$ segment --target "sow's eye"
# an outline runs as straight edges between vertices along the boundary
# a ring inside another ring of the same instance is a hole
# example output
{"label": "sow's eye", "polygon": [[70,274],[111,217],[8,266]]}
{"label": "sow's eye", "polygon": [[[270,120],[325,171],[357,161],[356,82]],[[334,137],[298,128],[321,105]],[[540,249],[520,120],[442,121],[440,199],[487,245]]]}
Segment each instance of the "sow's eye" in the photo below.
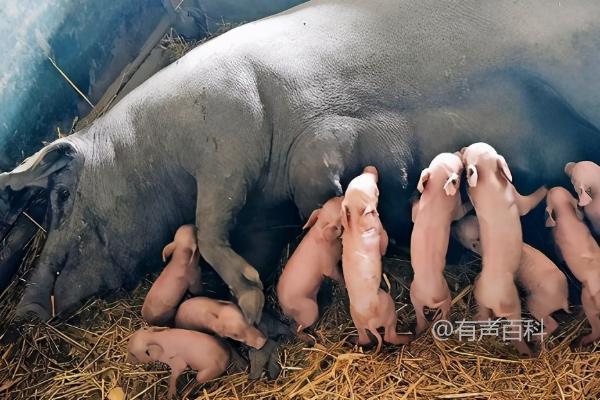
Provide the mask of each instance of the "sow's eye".
{"label": "sow's eye", "polygon": [[59,226],[70,212],[72,204],[72,195],[70,190],[68,187],[61,185],[56,185],[51,189],[50,196],[49,222],[52,229]]}

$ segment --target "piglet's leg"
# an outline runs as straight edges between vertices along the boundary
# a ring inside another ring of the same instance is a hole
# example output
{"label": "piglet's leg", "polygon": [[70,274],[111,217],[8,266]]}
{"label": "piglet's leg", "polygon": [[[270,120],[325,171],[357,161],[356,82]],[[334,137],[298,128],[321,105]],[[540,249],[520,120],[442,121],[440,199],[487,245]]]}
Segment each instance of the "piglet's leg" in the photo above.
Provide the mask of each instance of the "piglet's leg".
{"label": "piglet's leg", "polygon": [[339,265],[336,265],[331,268],[331,270],[325,275],[328,277],[333,280],[337,282],[341,282],[343,281],[343,277],[339,267],[337,266]]}
{"label": "piglet's leg", "polygon": [[410,298],[414,308],[417,322],[416,327],[416,331],[417,335],[425,330],[427,326],[427,320],[424,313],[424,308],[425,304],[419,300],[416,294],[417,289],[414,288],[414,285],[411,285],[410,294]]}
{"label": "piglet's leg", "polygon": [[408,336],[400,336],[396,333],[397,321],[397,317],[393,300],[389,294],[385,293],[383,296],[386,303],[388,303],[384,308],[386,313],[385,317],[384,332],[384,336],[383,340],[387,343],[398,345],[408,344],[410,340]]}
{"label": "piglet's leg", "polygon": [[[527,344],[522,337],[520,339],[516,339],[512,340],[513,344],[519,353],[519,354],[524,355],[531,356],[531,351]],[[521,309],[520,304],[511,313],[505,317],[512,322],[510,324],[520,324],[521,318]],[[521,331],[523,330],[518,330]]]}
{"label": "piglet's leg", "polygon": [[556,320],[549,315],[550,313],[544,306],[541,302],[534,299],[530,298],[527,303],[527,307],[529,311],[533,316],[536,319],[543,322],[544,330],[543,336],[537,336],[541,340],[552,334],[558,327],[558,324]]}
{"label": "piglet's leg", "polygon": [[171,369],[171,375],[169,379],[169,388],[167,396],[170,400],[176,392],[176,385],[177,379],[183,372],[187,367],[187,363],[181,358],[176,357],[169,360],[168,364]]}
{"label": "piglet's leg", "polygon": [[475,316],[475,321],[480,321],[491,320],[493,316],[493,313],[491,309],[486,307],[481,304],[477,304],[477,312]]}
{"label": "piglet's leg", "polygon": [[581,344],[586,345],[591,343],[600,338],[600,309],[595,305],[593,300],[589,293],[589,290],[584,286],[581,298],[584,312],[591,326],[592,330],[590,334],[585,336],[581,340]]}
{"label": "piglet's leg", "polygon": [[203,383],[211,380],[212,379],[216,378],[222,374],[224,372],[219,368],[206,368],[199,370],[196,376],[196,381],[199,383]]}

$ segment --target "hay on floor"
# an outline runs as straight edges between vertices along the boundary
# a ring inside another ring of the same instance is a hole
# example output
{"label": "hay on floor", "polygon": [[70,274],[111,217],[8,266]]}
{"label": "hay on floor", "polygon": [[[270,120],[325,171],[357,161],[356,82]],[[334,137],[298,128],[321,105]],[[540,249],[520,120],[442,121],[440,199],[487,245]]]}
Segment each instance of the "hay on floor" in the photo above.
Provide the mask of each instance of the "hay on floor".
{"label": "hay on floor", "polygon": [[[352,346],[349,341],[356,333],[349,316],[347,298],[342,288],[336,287],[332,304],[327,307],[314,332],[319,344],[310,349],[294,339],[282,345],[281,358],[283,372],[276,381],[248,381],[246,373],[233,373],[202,385],[194,381],[195,373],[189,372],[179,378],[178,397],[184,399],[439,399],[600,399],[600,345],[574,349],[571,344],[587,325],[576,310],[564,317],[557,335],[544,344],[539,356],[531,359],[520,359],[510,345],[492,339],[481,342],[438,341],[429,333],[417,338],[407,348],[386,346],[380,354]],[[23,275],[31,264],[36,248],[34,243],[20,276],[2,296],[0,333],[3,343],[0,349],[0,398],[16,399],[121,399],[124,392],[126,399],[162,399],[166,395],[169,370],[163,365],[134,366],[126,363],[126,348],[129,335],[144,324],[140,315],[141,305],[151,282],[145,280],[133,293],[117,293],[118,300],[93,300],[65,320],[56,320],[34,327],[19,327],[22,334],[11,326],[15,306],[24,287]],[[407,332],[414,323],[414,312],[408,303],[409,265],[407,261],[388,257],[385,262],[398,306],[398,332]],[[474,275],[472,265],[449,266],[447,275],[454,295],[453,319],[472,317],[471,281]]]}

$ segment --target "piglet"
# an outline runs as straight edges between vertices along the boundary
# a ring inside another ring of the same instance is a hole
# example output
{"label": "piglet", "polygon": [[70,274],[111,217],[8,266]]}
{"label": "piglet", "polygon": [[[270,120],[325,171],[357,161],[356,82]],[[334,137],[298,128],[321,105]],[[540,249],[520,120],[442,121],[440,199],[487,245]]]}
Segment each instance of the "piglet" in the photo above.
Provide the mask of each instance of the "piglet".
{"label": "piglet", "polygon": [[407,337],[401,337],[396,334],[396,327],[397,319],[394,302],[389,293],[382,291],[380,287],[382,272],[382,256],[386,250],[388,242],[388,238],[379,218],[377,210],[379,192],[377,186],[378,175],[375,167],[369,166],[364,169],[363,174],[353,179],[347,189],[342,203],[341,216],[344,229],[342,237],[342,263],[345,283],[349,294],[351,315],[358,332],[358,344],[365,345],[371,342],[367,333],[368,330],[377,340],[377,352],[381,350],[382,339],[377,329],[383,327],[385,331],[383,340],[396,345],[405,344],[409,341]]}
{"label": "piglet", "polygon": [[[475,209],[480,223],[482,255],[482,271],[475,283],[474,296],[478,305],[478,319],[489,319],[493,316],[515,320],[521,320],[521,305],[515,282],[515,276],[519,267],[523,245],[520,216],[525,214],[542,200],[548,190],[541,188],[529,197],[520,196],[512,184],[512,176],[504,157],[498,154],[493,147],[485,143],[475,143],[461,150],[462,157],[469,186],[468,193]],[[521,339],[514,342],[517,349],[521,354],[531,354],[527,344]]]}
{"label": "piglet", "polygon": [[592,329],[591,333],[582,338],[582,344],[588,344],[600,338],[600,248],[583,220],[583,213],[578,209],[577,201],[565,188],[555,187],[548,192],[546,214],[546,227],[552,227],[554,240],[564,260],[577,279],[582,283],[581,299],[584,311]]}
{"label": "piglet", "polygon": [[[545,336],[553,333],[559,327],[557,322],[550,314],[560,309],[568,311],[568,283],[566,277],[554,263],[540,251],[527,244],[523,243],[521,258],[517,274],[517,280],[527,292],[527,309],[536,319],[543,322]],[[471,251],[481,255],[481,250],[479,234],[479,224],[476,216],[466,216],[454,225],[454,234],[461,244]]]}
{"label": "piglet", "polygon": [[447,318],[451,304],[451,294],[443,274],[452,221],[459,219],[470,209],[470,203],[467,208],[462,205],[460,193],[460,178],[463,168],[462,160],[459,155],[450,153],[442,153],[435,157],[427,168],[422,171],[417,188],[421,195],[420,199],[413,205],[413,219],[414,225],[411,238],[411,262],[414,272],[414,276],[410,289],[410,298],[415,310],[417,321],[416,333],[422,332],[426,326],[426,320],[423,310],[424,306],[440,309],[442,320]]}
{"label": "piglet", "polygon": [[170,398],[175,394],[177,378],[189,367],[194,370],[198,371],[196,379],[199,383],[203,383],[222,375],[228,365],[230,357],[230,351],[221,341],[207,334],[203,333],[180,329],[158,328],[137,330],[131,337],[128,344],[128,362],[135,364],[143,364],[155,361],[163,362],[171,368],[168,396]]}
{"label": "piglet", "polygon": [[155,325],[167,325],[175,315],[177,307],[183,298],[187,291],[198,295],[201,291],[201,273],[198,265],[199,259],[196,238],[196,228],[192,225],[184,225],[177,230],[174,240],[163,249],[163,261],[170,257],[170,261],[156,280],[146,296],[142,309],[142,316],[147,323]]}
{"label": "piglet", "polygon": [[178,309],[175,318],[175,327],[185,329],[201,331],[208,333],[214,333],[222,337],[227,337],[245,344],[254,348],[259,349],[263,347],[267,339],[256,327],[249,325],[238,306],[230,302],[223,301],[212,299],[205,297],[194,297],[183,302]]}
{"label": "piglet", "polygon": [[340,213],[343,197],[334,197],[326,202],[321,208],[313,211],[303,229],[310,228],[288,261],[282,273],[277,286],[277,297],[284,314],[295,321],[297,334],[306,341],[310,342],[300,331],[313,325],[318,318],[319,313],[317,301],[317,294],[325,276],[339,282],[342,278],[338,265],[341,258],[342,248],[340,237],[341,233],[341,217]]}
{"label": "piglet", "polygon": [[583,207],[585,215],[591,223],[593,229],[596,234],[600,234],[600,199],[596,198],[600,192],[600,166],[590,161],[583,161],[575,163],[571,161],[565,165],[565,172],[570,178],[574,188],[578,195],[579,199],[579,206]]}

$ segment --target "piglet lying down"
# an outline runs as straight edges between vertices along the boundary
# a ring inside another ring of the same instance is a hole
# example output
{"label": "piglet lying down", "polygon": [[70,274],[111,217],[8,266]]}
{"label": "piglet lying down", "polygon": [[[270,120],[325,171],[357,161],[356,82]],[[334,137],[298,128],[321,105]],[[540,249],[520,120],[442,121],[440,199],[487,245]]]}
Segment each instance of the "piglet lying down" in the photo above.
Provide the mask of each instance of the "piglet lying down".
{"label": "piglet lying down", "polygon": [[377,352],[381,349],[382,339],[377,329],[383,327],[385,331],[383,341],[397,345],[409,343],[409,338],[405,336],[398,336],[396,332],[397,317],[393,300],[389,294],[380,289],[382,270],[382,256],[387,248],[388,238],[377,213],[377,205],[379,192],[377,186],[377,170],[373,167],[365,167],[363,174],[352,180],[347,189],[342,205],[341,216],[344,229],[342,240],[342,262],[345,283],[349,294],[351,315],[358,332],[358,342],[363,345],[371,343],[367,331],[371,332],[377,340]]}
{"label": "piglet lying down", "polygon": [[[566,277],[551,260],[538,250],[527,244],[523,243],[521,258],[517,274],[517,280],[528,293],[527,300],[527,309],[536,319],[543,322],[545,335],[550,335],[558,328],[558,324],[551,314],[556,311],[562,309],[568,312],[568,283]],[[479,225],[476,216],[467,216],[456,223],[453,229],[456,237],[462,245],[476,253],[481,255],[481,250],[479,234]]]}
{"label": "piglet lying down", "polygon": [[219,376],[226,370],[230,359],[230,350],[219,340],[207,334],[203,333],[179,329],[159,328],[137,330],[131,337],[128,344],[128,362],[136,364],[143,364],[155,361],[163,362],[171,368],[168,397],[170,398],[175,394],[177,378],[189,367],[197,372],[196,380],[200,383],[206,382]]}

